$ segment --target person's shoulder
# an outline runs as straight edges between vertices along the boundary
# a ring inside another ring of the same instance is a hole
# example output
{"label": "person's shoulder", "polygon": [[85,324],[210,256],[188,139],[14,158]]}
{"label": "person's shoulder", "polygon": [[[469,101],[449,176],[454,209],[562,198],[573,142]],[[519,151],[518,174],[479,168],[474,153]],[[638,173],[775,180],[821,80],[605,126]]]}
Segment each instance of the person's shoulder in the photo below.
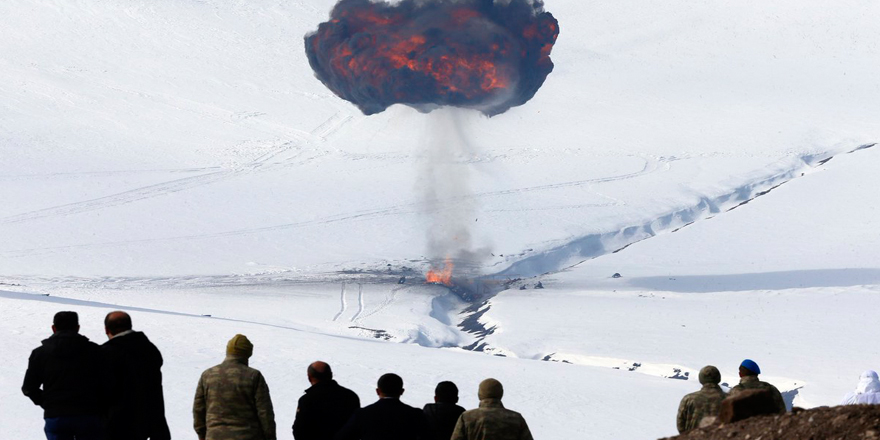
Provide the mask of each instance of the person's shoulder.
{"label": "person's shoulder", "polygon": [[480,408],[473,408],[475,409],[465,410],[460,416],[466,419],[482,417],[482,415],[485,411],[484,409]]}
{"label": "person's shoulder", "polygon": [[218,375],[223,368],[225,366],[222,364],[218,364],[204,370],[201,375],[202,378],[206,378],[211,376]]}
{"label": "person's shoulder", "polygon": [[701,395],[702,390],[689,393],[683,396],[681,400],[682,403],[689,403],[693,401]]}
{"label": "person's shoulder", "polygon": [[764,381],[759,381],[761,382],[758,382],[761,388],[770,389],[770,390],[774,390],[777,392],[779,392],[778,388],[773,385],[769,383]]}
{"label": "person's shoulder", "polygon": [[350,389],[343,386],[334,381],[333,384],[333,388],[334,392],[339,394],[340,395],[348,396],[349,397],[357,397],[356,393]]}

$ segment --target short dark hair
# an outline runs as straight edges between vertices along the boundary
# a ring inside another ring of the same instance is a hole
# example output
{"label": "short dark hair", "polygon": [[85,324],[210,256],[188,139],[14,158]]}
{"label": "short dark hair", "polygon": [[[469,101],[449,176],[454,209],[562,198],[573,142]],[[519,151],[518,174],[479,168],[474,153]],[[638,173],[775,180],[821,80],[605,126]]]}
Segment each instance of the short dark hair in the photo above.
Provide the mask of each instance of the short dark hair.
{"label": "short dark hair", "polygon": [[435,389],[435,395],[437,402],[442,403],[457,403],[459,399],[458,394],[459,391],[457,387],[453,382],[449,381],[443,381],[438,384]]}
{"label": "short dark hair", "polygon": [[388,373],[381,376],[377,382],[377,386],[382,393],[389,397],[399,397],[403,392],[403,381],[401,377],[393,373]]}
{"label": "short dark hair", "polygon": [[107,314],[104,321],[104,325],[107,332],[113,335],[132,329],[132,323],[130,315],[122,311],[114,311]]}
{"label": "short dark hair", "polygon": [[[332,370],[329,364],[322,362],[316,362],[309,365],[307,370],[307,374],[314,379],[319,382],[327,381],[332,380],[333,376]],[[316,368],[315,366],[317,363],[319,367],[326,367],[324,368]]]}
{"label": "short dark hair", "polygon": [[739,366],[739,372],[741,376],[756,376],[759,374],[754,372],[743,366]]}
{"label": "short dark hair", "polygon": [[77,331],[79,326],[77,313],[72,311],[63,311],[55,313],[53,320],[53,324],[56,331]]}

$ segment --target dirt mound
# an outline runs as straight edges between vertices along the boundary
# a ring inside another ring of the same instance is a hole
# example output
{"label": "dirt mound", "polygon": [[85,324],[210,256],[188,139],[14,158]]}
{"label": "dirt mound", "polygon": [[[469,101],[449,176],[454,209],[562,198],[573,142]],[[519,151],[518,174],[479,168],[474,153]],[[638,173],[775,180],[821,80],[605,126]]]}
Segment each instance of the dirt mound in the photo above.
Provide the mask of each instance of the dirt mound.
{"label": "dirt mound", "polygon": [[880,440],[880,405],[851,405],[849,406],[823,407],[807,410],[796,408],[794,412],[783,415],[753,417],[739,422],[711,426],[694,430],[683,435],[667,438],[679,440],[725,440],[734,439],[765,440],[779,440],[786,439],[809,440],[832,439],[839,440],[862,439],[873,439]]}

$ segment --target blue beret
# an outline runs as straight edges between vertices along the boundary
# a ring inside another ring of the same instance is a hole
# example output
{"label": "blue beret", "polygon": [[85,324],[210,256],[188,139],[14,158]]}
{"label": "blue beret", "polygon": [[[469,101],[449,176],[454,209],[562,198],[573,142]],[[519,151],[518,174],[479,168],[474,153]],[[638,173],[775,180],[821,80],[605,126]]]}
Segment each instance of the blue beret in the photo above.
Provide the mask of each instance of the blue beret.
{"label": "blue beret", "polygon": [[748,359],[746,359],[741,363],[741,367],[744,367],[750,371],[756,374],[761,374],[760,368],[759,367],[757,363],[752,360]]}

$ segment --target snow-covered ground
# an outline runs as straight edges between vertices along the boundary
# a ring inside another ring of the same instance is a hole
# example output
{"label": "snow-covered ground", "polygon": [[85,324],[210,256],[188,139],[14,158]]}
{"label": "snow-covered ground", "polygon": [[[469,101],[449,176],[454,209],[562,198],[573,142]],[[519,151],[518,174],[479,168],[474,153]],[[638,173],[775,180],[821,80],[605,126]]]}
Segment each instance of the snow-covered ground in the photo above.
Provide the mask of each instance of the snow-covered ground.
{"label": "snow-covered ground", "polygon": [[[369,118],[329,93],[308,69],[301,38],[327,17],[333,1],[7,0],[0,3],[0,308],[5,361],[0,368],[0,438],[41,439],[41,413],[18,391],[29,351],[48,335],[52,315],[61,309],[80,311],[84,334],[100,342],[103,314],[122,307],[163,351],[168,418],[175,438],[191,437],[190,403],[199,372],[220,361],[225,341],[237,332],[247,334],[257,345],[253,365],[265,373],[273,393],[281,438],[288,438],[296,400],[306,386],[304,367],[316,358],[331,362],[340,380],[369,403],[379,374],[396,371],[406,380],[405,402],[419,406],[430,401],[436,381],[458,382],[465,407],[475,407],[478,380],[494,375],[506,384],[508,406],[524,413],[538,439],[651,439],[675,433],[674,414],[681,396],[697,388],[694,371],[715,363],[731,384],[740,359],[751,356],[797,406],[835,405],[866,368],[880,368],[880,352],[871,345],[880,283],[880,178],[880,81],[877,77],[880,4],[874,1],[687,2],[548,0],[546,6],[560,21],[561,35],[552,55],[556,68],[532,102],[489,120],[475,112],[444,110],[425,115],[399,105]],[[478,270],[498,281],[523,278],[484,303],[465,304],[442,287],[421,285],[421,275],[437,252],[428,244],[439,223],[451,219],[467,225]],[[437,185],[439,201],[425,198],[427,185]]]}

